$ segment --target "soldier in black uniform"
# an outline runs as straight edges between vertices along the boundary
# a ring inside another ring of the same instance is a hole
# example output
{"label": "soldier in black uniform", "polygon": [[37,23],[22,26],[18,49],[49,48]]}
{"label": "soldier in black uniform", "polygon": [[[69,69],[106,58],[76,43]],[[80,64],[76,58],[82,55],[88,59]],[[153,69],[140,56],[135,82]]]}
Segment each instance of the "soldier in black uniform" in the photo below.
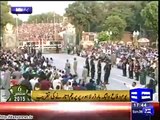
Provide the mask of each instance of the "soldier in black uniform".
{"label": "soldier in black uniform", "polygon": [[127,74],[127,61],[128,60],[124,59],[122,65],[123,76],[125,76],[126,78]]}
{"label": "soldier in black uniform", "polygon": [[91,68],[91,79],[94,79],[95,75],[95,65],[93,57],[90,62]]}
{"label": "soldier in black uniform", "polygon": [[138,60],[136,59],[135,65],[134,68],[135,76],[135,80],[139,81],[140,69],[140,64]]}
{"label": "soldier in black uniform", "polygon": [[132,58],[129,62],[128,73],[129,71],[129,78],[132,79],[133,79],[133,75],[134,65],[133,60]]}
{"label": "soldier in black uniform", "polygon": [[97,85],[99,85],[101,80],[101,60],[99,60],[97,66]]}
{"label": "soldier in black uniform", "polygon": [[57,44],[56,47],[56,53],[59,53],[59,48]]}
{"label": "soldier in black uniform", "polygon": [[89,58],[87,56],[85,63],[85,65],[88,71],[88,78],[90,74],[89,75],[90,71],[90,67],[89,62]]}
{"label": "soldier in black uniform", "polygon": [[109,81],[108,83],[110,74],[111,68],[111,63],[108,62],[110,61],[106,61],[106,65],[104,67],[104,80],[105,84],[109,84]]}

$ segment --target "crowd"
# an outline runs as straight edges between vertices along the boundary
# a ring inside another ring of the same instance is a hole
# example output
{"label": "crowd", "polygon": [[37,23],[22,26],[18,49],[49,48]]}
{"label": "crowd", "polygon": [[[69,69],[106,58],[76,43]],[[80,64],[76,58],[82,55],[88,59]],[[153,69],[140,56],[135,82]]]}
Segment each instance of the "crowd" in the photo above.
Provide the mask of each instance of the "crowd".
{"label": "crowd", "polygon": [[[18,39],[21,41],[36,41],[34,42],[41,40],[39,39],[43,39],[44,41],[56,39],[55,38],[55,35],[57,40],[62,40],[61,36],[57,34],[54,33],[59,33],[63,31],[63,29],[60,24],[56,23],[58,24],[48,23],[44,23],[30,24],[24,23],[20,26],[18,26]],[[17,28],[16,29],[17,31]]]}
{"label": "crowd", "polygon": [[[73,67],[68,59],[63,69],[56,68],[56,66],[54,63],[54,58],[45,58],[40,51],[36,52],[36,51],[29,52],[26,47],[22,50],[12,51],[0,50],[0,89],[5,89],[7,99],[9,96],[8,90],[11,86],[16,85],[23,85],[27,87],[30,91],[33,90],[81,90],[107,90],[106,85],[109,84],[109,80],[111,69],[116,65],[116,61],[119,57],[121,64],[122,74],[124,77],[128,77],[137,81],[137,82],[133,82],[132,86],[130,86],[130,89],[138,87],[137,86],[138,80],[142,87],[150,88],[153,89],[154,93],[156,92],[156,88],[158,81],[158,57],[155,50],[154,52],[152,49],[134,49],[129,46],[115,45],[110,45],[106,46],[101,46],[100,48],[94,49],[87,51],[85,64],[82,71],[82,75],[78,77],[77,65],[78,67],[78,62],[76,58],[74,58]],[[150,76],[150,80],[148,84],[146,81],[147,76]],[[102,68],[102,62],[106,62],[104,68]],[[95,66],[95,60],[98,60],[98,62]],[[104,72],[104,76],[101,76],[103,70]],[[73,69],[73,73],[72,74],[71,69]],[[123,84],[128,87],[126,83]],[[95,75],[97,71],[97,77]]]}
{"label": "crowd", "polygon": [[[30,91],[33,90],[49,90],[53,89],[56,90],[88,90],[105,89],[105,85],[101,83],[101,64],[99,60],[98,68],[99,66],[98,72],[98,76],[97,83],[95,82],[93,78],[95,78],[95,66],[94,61],[95,60],[91,59],[90,63],[88,57],[86,60],[86,64],[84,67],[81,78],[83,79],[78,79],[78,77],[77,72],[78,74],[77,67],[78,62],[75,57],[74,60],[73,67],[74,73],[71,73],[71,69],[72,67],[69,61],[67,59],[65,66],[63,70],[57,68],[54,64],[54,58],[46,58],[41,55],[43,54],[37,53],[28,53],[27,50],[20,51],[9,51],[1,50],[0,55],[0,83],[0,89],[4,89],[5,90],[5,94],[8,99],[9,95],[8,89],[12,86],[15,85],[23,85],[27,87]],[[109,63],[107,62],[106,61],[106,65],[104,68],[106,74],[105,75],[105,83],[108,84],[108,80],[109,74],[111,68]],[[91,78],[89,81],[88,77],[91,73]],[[101,87],[97,87],[96,84],[101,85]]]}
{"label": "crowd", "polygon": [[[115,63],[111,58],[106,59],[103,61],[99,58],[96,66],[95,63],[95,59],[94,54],[87,56],[84,67],[82,71],[82,75],[78,76],[77,72],[78,61],[74,57],[73,67],[68,59],[65,64],[64,69],[58,69],[54,63],[54,58],[47,58],[43,57],[41,53],[32,52],[28,52],[26,48],[26,50],[10,51],[1,50],[0,55],[0,81],[1,81],[0,85],[0,89],[5,89],[5,94],[8,99],[9,95],[8,89],[12,86],[15,85],[22,85],[26,86],[30,90],[67,90],[107,90],[106,85],[109,84],[109,80],[110,72]],[[156,92],[156,87],[158,79],[156,79],[155,74],[151,74],[150,82],[146,84],[147,71],[152,68],[149,68],[147,62],[144,62],[145,57],[143,58],[137,58],[133,59],[133,56],[127,56],[123,55],[122,60],[122,75],[131,79],[134,79],[141,82],[139,83],[144,87],[153,89],[154,93]],[[137,82],[133,82],[132,86],[130,86],[130,89],[137,87]],[[158,63],[153,65],[155,62],[155,57],[152,64],[152,65],[156,67],[152,70],[156,71],[158,67],[156,66]],[[102,68],[101,62],[105,62],[104,68]],[[102,70],[104,70],[104,76],[101,76]],[[74,73],[71,73],[71,69],[73,69]],[[97,76],[94,75],[97,71]],[[129,86],[124,83],[124,85]],[[113,52],[116,53],[116,51]]]}

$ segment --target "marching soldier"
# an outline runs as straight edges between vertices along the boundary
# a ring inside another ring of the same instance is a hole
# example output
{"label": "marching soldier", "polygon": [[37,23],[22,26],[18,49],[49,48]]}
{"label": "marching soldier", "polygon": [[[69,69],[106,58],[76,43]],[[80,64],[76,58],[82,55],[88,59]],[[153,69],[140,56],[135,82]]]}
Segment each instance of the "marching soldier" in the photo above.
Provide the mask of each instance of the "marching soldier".
{"label": "marching soldier", "polygon": [[104,67],[104,80],[105,84],[109,84],[109,81],[108,83],[110,74],[111,68],[111,64],[107,61],[106,60],[106,65]]}
{"label": "marching soldier", "polygon": [[85,63],[85,65],[88,71],[88,78],[90,74],[89,75],[90,71],[90,68],[89,59],[87,56]]}
{"label": "marching soldier", "polygon": [[134,65],[133,60],[132,58],[129,62],[128,73],[129,71],[129,78],[132,79],[133,79],[133,75]]}
{"label": "marching soldier", "polygon": [[91,68],[91,79],[94,79],[95,75],[95,64],[93,58],[92,58],[90,62]]}
{"label": "marching soldier", "polygon": [[139,77],[140,73],[139,74],[140,70],[140,64],[138,60],[136,60],[134,70],[135,74],[135,78],[138,82],[139,81]]}
{"label": "marching soldier", "polygon": [[124,59],[122,65],[123,76],[125,76],[126,78],[127,74],[127,63],[126,59]]}
{"label": "marching soldier", "polygon": [[101,80],[101,60],[99,60],[97,66],[97,85],[99,85]]}

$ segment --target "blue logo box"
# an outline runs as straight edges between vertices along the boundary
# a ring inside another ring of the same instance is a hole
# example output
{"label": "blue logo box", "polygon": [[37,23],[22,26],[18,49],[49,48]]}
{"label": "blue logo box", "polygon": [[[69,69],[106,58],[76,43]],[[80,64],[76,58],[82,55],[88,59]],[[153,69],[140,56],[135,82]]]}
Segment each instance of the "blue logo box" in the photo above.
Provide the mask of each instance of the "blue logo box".
{"label": "blue logo box", "polygon": [[11,7],[11,13],[14,14],[31,14],[32,12],[32,7]]}
{"label": "blue logo box", "polygon": [[130,100],[134,102],[140,103],[141,102],[152,101],[153,99],[153,90],[152,89],[142,88],[136,88],[138,89],[134,89],[130,90]]}
{"label": "blue logo box", "polygon": [[153,116],[154,114],[154,107],[152,106],[147,106],[149,107],[144,107],[142,110],[144,115],[149,116]]}

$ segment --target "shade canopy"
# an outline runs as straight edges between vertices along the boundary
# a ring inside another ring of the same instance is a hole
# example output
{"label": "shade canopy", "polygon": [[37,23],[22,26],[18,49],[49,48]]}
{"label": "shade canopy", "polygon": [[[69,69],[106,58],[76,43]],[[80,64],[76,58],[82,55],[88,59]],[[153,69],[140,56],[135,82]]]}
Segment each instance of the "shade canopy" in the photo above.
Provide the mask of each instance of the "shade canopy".
{"label": "shade canopy", "polygon": [[149,43],[151,41],[149,39],[145,38],[141,38],[137,41],[140,43]]}

